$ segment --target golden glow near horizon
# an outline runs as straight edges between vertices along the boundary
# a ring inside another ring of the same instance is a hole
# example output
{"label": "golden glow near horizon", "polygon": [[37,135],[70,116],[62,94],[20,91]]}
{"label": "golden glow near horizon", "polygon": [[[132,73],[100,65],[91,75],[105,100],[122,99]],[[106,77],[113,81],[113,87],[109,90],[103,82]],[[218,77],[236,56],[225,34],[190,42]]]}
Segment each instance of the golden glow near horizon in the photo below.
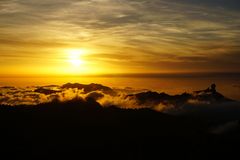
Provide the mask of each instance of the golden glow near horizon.
{"label": "golden glow near horizon", "polygon": [[83,0],[79,1],[73,0],[49,0],[39,1],[21,0],[7,1],[0,1],[0,74],[53,74],[69,75],[92,74],[138,73],[179,72],[224,71],[240,71],[239,67],[240,65],[239,57],[240,49],[239,41],[240,29],[240,11],[239,6],[240,2],[235,0],[212,1],[201,0],[186,0],[179,2],[179,0],[153,0],[149,1],[141,0],[124,0],[120,1],[110,0]]}

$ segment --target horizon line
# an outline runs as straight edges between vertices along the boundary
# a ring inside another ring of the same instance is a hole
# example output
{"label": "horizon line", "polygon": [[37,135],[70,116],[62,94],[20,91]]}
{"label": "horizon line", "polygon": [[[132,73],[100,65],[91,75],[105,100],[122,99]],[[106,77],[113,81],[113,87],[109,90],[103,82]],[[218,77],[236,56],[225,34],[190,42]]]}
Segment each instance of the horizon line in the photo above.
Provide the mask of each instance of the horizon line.
{"label": "horizon line", "polygon": [[201,77],[206,76],[204,77],[227,76],[240,76],[240,72],[159,72],[157,73],[116,73],[96,74],[81,74],[75,75],[51,74],[4,74],[0,75],[0,78],[56,78],[73,77],[77,78],[86,77],[105,77],[107,78],[116,77],[137,78],[162,78],[167,77],[165,78],[178,77]]}

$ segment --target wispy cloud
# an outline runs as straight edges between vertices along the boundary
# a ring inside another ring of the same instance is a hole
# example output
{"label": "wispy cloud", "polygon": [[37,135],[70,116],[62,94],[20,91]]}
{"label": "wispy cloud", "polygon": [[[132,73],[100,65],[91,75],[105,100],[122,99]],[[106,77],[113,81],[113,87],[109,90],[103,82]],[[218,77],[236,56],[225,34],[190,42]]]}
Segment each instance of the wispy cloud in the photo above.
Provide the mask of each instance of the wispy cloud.
{"label": "wispy cloud", "polygon": [[[237,8],[239,2],[235,0],[225,1],[219,1],[215,0],[211,1],[189,0],[180,1],[152,0],[148,1],[142,0],[124,0],[120,1],[106,0],[71,0],[67,1],[61,0],[45,0],[41,1],[23,0],[12,0],[6,1],[4,0],[0,2],[0,43],[1,49],[0,56],[11,51],[9,48],[13,47],[17,50],[15,54],[17,55],[21,47],[31,48],[31,56],[34,49],[41,50],[48,48],[58,48],[90,46],[103,51],[105,56],[99,61],[107,61],[119,67],[122,60],[121,55],[130,55],[135,58],[126,62],[126,67],[133,66],[134,62],[138,62],[145,61],[145,68],[153,70],[155,63],[166,68],[171,65],[171,70],[175,70],[179,68],[187,70],[189,61],[193,67],[198,70],[216,70],[218,67],[212,66],[212,62],[217,61],[221,62],[222,68],[233,69],[240,63],[236,60],[239,54],[240,17]],[[43,51],[44,52],[34,54],[50,54]],[[225,55],[232,58],[225,59]],[[162,71],[158,67],[155,71]],[[197,61],[197,66],[193,65]],[[186,59],[186,65],[183,63]]]}

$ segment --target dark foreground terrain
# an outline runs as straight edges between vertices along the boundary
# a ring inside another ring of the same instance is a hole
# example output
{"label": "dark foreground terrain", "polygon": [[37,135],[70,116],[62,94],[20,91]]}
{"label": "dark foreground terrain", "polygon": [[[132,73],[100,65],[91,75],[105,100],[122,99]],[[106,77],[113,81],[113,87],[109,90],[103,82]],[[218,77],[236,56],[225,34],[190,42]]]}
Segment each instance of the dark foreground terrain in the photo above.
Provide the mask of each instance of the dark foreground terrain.
{"label": "dark foreground terrain", "polygon": [[224,157],[230,159],[234,157],[239,158],[239,152],[240,136],[239,127],[233,130],[223,134],[212,134],[209,130],[212,124],[207,119],[178,116],[171,116],[148,109],[130,110],[125,110],[114,107],[104,108],[99,104],[90,98],[85,100],[79,98],[66,102],[53,102],[46,104],[42,104],[35,106],[18,106],[14,107],[6,106],[1,106],[0,113],[0,126],[1,130],[0,135],[0,157],[12,158],[21,159],[19,158],[30,159],[57,159],[61,158],[68,159],[147,159],[167,159],[174,158],[197,159],[204,159]]}

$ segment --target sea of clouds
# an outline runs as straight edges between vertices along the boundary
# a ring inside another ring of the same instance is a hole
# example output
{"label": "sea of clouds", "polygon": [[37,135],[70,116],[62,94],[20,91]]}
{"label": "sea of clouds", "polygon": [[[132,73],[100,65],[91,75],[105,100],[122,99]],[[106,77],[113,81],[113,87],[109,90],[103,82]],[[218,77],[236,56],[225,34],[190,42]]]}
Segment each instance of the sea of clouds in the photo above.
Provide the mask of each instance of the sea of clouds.
{"label": "sea of clouds", "polygon": [[[36,105],[44,103],[49,103],[53,101],[58,101],[63,102],[72,100],[76,98],[80,98],[86,100],[90,98],[93,99],[99,103],[104,107],[108,107],[115,106],[120,108],[129,109],[134,109],[149,108],[161,112],[172,114],[197,114],[201,113],[206,115],[210,114],[221,115],[230,115],[235,117],[240,115],[240,107],[239,102],[235,101],[223,101],[219,102],[206,99],[202,100],[197,98],[195,98],[193,93],[188,95],[193,95],[189,98],[182,100],[182,96],[180,97],[176,97],[173,102],[168,99],[164,100],[157,101],[151,97],[153,95],[146,95],[146,101],[140,103],[140,99],[135,95],[139,93],[146,93],[150,91],[144,90],[138,90],[131,88],[122,88],[124,89],[116,88],[108,88],[111,92],[100,89],[95,86],[87,85],[85,86],[90,87],[90,91],[86,92],[83,88],[63,88],[62,86],[52,85],[50,86],[43,86],[19,87],[0,87],[0,105],[10,106],[23,105],[30,105],[28,106]],[[154,92],[154,94],[159,94],[161,93]],[[179,103],[175,103],[176,100]]]}

